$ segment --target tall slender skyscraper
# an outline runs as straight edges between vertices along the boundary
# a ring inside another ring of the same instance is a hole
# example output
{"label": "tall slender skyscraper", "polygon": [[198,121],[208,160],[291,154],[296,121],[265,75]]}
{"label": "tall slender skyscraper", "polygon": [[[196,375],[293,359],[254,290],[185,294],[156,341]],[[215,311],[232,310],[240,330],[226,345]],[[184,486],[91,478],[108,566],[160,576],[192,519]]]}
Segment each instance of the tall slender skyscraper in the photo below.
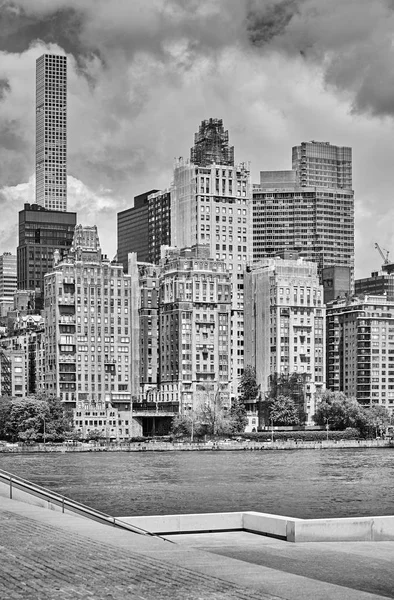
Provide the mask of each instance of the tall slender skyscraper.
{"label": "tall slender skyscraper", "polygon": [[36,60],[36,203],[50,210],[67,211],[67,118],[66,113],[67,97],[67,58],[63,56],[44,54]]}

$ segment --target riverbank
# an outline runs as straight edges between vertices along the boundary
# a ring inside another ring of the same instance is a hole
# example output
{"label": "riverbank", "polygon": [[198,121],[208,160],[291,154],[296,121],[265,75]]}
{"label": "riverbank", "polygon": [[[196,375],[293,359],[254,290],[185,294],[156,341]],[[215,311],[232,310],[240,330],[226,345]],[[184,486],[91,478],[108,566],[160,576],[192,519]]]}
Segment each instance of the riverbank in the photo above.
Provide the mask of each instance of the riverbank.
{"label": "riverbank", "polygon": [[394,440],[375,439],[373,440],[342,440],[302,441],[293,440],[289,441],[268,442],[248,441],[241,442],[237,441],[221,441],[201,443],[179,442],[164,442],[156,441],[125,444],[111,444],[103,445],[99,444],[81,443],[77,445],[66,444],[52,444],[20,445],[11,444],[0,447],[0,453],[16,453],[21,454],[51,452],[67,453],[84,452],[160,452],[221,451],[242,451],[287,450],[307,449],[316,450],[353,448],[394,448]]}

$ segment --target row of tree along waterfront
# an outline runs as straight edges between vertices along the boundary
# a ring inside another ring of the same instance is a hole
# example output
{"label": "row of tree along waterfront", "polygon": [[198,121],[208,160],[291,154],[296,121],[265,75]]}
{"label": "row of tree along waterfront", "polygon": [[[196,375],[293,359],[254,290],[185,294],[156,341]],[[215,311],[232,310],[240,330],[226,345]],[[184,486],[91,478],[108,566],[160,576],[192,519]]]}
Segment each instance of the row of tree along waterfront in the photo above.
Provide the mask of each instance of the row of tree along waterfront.
{"label": "row of tree along waterfront", "polygon": [[[276,440],[293,438],[309,440],[328,439],[343,439],[353,437],[375,437],[384,435],[392,425],[390,421],[390,415],[385,407],[378,405],[366,408],[361,406],[356,400],[347,398],[342,392],[323,391],[318,401],[314,418],[316,425],[322,427],[325,431],[302,431],[305,419],[301,399],[299,380],[297,376],[276,376],[272,378],[269,394],[259,400],[259,420],[264,426],[254,433],[244,433],[247,421],[245,405],[260,395],[256,382],[254,370],[247,366],[240,382],[239,395],[230,408],[223,405],[219,393],[215,402],[201,406],[199,410],[174,416],[170,433],[171,439],[188,438],[194,441],[210,438],[237,436],[261,440],[275,436]],[[0,440],[31,443],[42,442],[60,442],[64,440],[79,440],[81,435],[72,430],[72,415],[64,412],[62,404],[58,398],[43,393],[25,398],[0,397]],[[94,430],[89,432],[87,440],[106,441],[104,431]],[[291,429],[288,431],[273,430],[278,427]],[[295,427],[298,431],[291,432]]]}

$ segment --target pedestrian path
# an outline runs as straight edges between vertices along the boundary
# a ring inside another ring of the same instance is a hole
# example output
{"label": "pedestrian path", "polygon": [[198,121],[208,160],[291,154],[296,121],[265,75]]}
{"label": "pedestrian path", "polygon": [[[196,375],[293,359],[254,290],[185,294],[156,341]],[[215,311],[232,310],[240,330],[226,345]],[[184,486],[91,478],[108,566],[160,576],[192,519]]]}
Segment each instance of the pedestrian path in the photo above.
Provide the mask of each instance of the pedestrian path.
{"label": "pedestrian path", "polygon": [[[0,598],[6,600],[73,600],[77,599],[110,600],[233,600],[291,600],[295,599],[332,600],[380,600],[391,596],[386,593],[380,595],[349,587],[345,584],[313,579],[310,574],[304,575],[286,570],[287,557],[273,565],[257,564],[256,555],[231,556],[192,547],[195,541],[180,538],[173,543],[161,539],[142,536],[70,514],[64,514],[0,497]],[[275,557],[292,544],[274,540]],[[250,552],[261,539],[263,546],[267,539],[253,535],[253,544],[248,546]],[[236,548],[238,539],[233,539]]]}

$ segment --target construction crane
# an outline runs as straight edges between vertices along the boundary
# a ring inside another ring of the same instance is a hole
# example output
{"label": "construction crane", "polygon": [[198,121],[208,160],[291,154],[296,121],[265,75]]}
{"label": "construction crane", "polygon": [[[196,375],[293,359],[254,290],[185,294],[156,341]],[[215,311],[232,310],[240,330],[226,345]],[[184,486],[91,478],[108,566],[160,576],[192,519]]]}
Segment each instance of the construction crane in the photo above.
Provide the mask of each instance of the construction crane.
{"label": "construction crane", "polygon": [[389,252],[390,251],[386,250],[385,251],[386,254],[384,254],[382,249],[381,248],[378,243],[375,243],[375,247],[378,251],[382,258],[384,262],[384,264],[389,264]]}
{"label": "construction crane", "polygon": [[375,243],[375,248],[377,249],[383,260],[382,270],[388,273],[390,273],[394,272],[394,263],[390,262],[389,257],[389,251],[385,249],[383,253],[383,251],[378,243]]}

